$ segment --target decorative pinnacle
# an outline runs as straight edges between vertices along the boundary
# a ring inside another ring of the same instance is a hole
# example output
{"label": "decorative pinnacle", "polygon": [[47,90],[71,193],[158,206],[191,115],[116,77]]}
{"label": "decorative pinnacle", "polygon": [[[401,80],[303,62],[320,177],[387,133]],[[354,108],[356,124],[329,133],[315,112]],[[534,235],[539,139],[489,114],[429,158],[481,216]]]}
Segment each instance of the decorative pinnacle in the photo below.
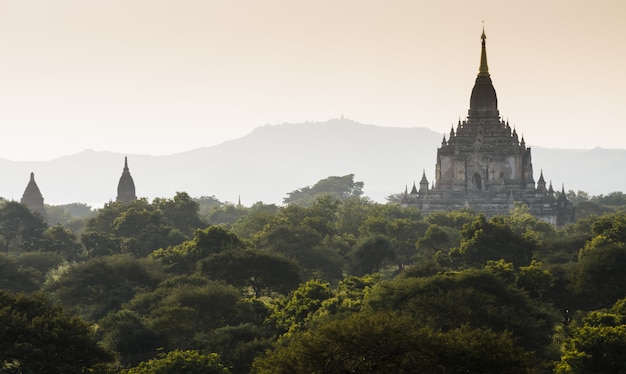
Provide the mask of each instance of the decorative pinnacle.
{"label": "decorative pinnacle", "polygon": [[484,20],[483,23],[483,31],[481,36],[482,42],[481,58],[479,70],[479,76],[489,76],[487,60],[486,49],[486,35],[484,29]]}

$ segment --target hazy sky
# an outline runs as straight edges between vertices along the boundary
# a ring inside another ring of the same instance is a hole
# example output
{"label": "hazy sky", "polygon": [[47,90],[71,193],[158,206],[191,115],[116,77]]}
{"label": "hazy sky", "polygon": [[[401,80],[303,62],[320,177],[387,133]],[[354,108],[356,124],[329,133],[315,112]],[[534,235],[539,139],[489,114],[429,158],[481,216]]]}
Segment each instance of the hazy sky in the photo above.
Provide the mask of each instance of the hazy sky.
{"label": "hazy sky", "polygon": [[212,145],[246,135],[255,128],[267,124],[321,121],[342,116],[364,123],[388,126],[427,127],[443,134],[468,113],[469,97],[479,65],[481,22],[485,21],[489,68],[498,96],[500,113],[525,136],[527,145],[572,148],[626,148],[626,0],[437,1],[299,0],[0,0],[0,157],[15,160],[46,160],[88,149],[137,154],[167,154]]}

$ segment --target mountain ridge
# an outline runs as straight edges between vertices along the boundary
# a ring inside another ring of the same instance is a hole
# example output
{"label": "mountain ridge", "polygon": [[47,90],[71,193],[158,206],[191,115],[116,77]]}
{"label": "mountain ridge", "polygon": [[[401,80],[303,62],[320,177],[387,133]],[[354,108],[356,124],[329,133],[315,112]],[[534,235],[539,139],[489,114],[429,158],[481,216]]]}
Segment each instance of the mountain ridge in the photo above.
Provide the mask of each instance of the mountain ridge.
{"label": "mountain ridge", "polygon": [[[441,144],[442,134],[423,127],[386,127],[359,123],[342,117],[322,122],[285,123],[258,127],[245,136],[215,145],[167,155],[120,154],[115,152],[87,150],[46,161],[12,161],[0,158],[0,170],[4,183],[0,183],[0,196],[15,200],[20,199],[32,170],[47,204],[53,205],[77,202],[98,206],[115,199],[117,184],[123,168],[124,156],[128,156],[129,168],[135,182],[138,196],[150,199],[157,197],[171,197],[178,191],[184,191],[193,196],[213,196],[222,201],[236,202],[240,198],[244,205],[250,205],[258,201],[280,204],[287,193],[333,175],[355,174],[355,180],[364,182],[364,195],[383,203],[387,195],[400,192],[420,180],[423,170],[431,183],[434,177],[436,150]],[[590,150],[531,147],[535,181],[542,170],[546,180],[557,190],[582,190],[594,195],[626,190],[626,178],[614,166],[626,162],[626,150],[596,147]]]}

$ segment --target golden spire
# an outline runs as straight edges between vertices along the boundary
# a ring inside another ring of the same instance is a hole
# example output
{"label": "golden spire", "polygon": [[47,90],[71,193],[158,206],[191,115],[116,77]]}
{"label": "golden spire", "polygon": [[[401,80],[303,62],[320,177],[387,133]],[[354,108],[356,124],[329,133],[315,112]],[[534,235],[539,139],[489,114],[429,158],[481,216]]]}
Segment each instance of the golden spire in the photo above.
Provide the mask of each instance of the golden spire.
{"label": "golden spire", "polygon": [[487,61],[486,48],[486,37],[484,29],[484,21],[483,23],[483,31],[481,37],[482,41],[482,45],[481,58],[479,70],[479,76],[489,76]]}

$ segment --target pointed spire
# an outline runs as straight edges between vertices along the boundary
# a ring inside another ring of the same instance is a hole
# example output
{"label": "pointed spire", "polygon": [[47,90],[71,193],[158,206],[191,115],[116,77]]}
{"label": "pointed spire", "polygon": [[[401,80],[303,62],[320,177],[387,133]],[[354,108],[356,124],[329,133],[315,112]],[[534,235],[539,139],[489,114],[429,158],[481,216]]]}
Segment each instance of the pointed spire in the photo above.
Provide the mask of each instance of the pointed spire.
{"label": "pointed spire", "polygon": [[486,35],[484,29],[484,23],[483,25],[483,31],[481,36],[482,42],[481,58],[479,70],[479,76],[489,76],[488,66],[487,64],[486,43]]}
{"label": "pointed spire", "polygon": [[543,174],[543,170],[541,168],[539,182],[545,182]]}
{"label": "pointed spire", "polygon": [[417,190],[415,182],[413,182],[413,184],[411,192],[412,195],[416,195],[418,194],[418,190]]}
{"label": "pointed spire", "polygon": [[135,193],[135,187],[134,182],[129,170],[127,157],[125,156],[124,168],[122,174],[118,183],[116,200],[127,204],[137,199]]}
{"label": "pointed spire", "polygon": [[428,181],[425,174],[425,170],[423,170],[423,174],[420,182],[420,185],[424,183],[426,183],[426,185],[428,185]]}
{"label": "pointed spire", "polygon": [[28,207],[31,211],[39,213],[46,220],[48,216],[44,206],[44,199],[36,182],[34,177],[34,173],[32,171],[30,174],[30,179],[24,192],[20,202],[21,203]]}

